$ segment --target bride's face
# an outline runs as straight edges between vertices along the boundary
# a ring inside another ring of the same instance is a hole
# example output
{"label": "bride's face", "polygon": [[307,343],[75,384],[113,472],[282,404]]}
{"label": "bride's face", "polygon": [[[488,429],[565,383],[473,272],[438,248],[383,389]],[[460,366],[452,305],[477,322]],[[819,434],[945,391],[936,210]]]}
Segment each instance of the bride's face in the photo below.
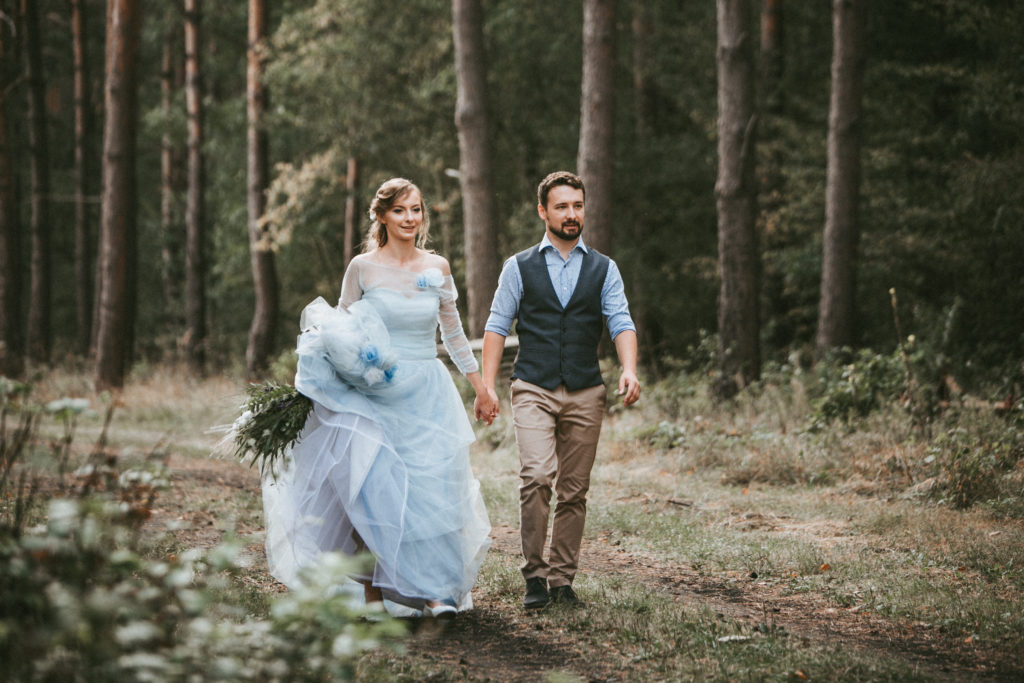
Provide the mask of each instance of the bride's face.
{"label": "bride's face", "polygon": [[384,223],[389,241],[414,243],[422,228],[424,219],[424,211],[420,193],[416,189],[411,189],[402,196],[398,198],[392,206],[388,208],[380,219]]}

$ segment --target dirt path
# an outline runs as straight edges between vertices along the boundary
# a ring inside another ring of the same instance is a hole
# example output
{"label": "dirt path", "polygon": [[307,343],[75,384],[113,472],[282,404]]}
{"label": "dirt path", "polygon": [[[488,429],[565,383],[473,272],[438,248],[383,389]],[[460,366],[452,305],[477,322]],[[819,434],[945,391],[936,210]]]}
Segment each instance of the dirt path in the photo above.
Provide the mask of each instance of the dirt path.
{"label": "dirt path", "polygon": [[[967,642],[909,622],[887,619],[869,612],[834,607],[816,593],[786,594],[782,588],[753,578],[733,579],[702,575],[690,567],[662,562],[655,557],[629,552],[619,547],[584,539],[580,567],[601,576],[620,576],[626,581],[639,584],[663,598],[691,608],[704,609],[747,625],[818,643],[844,647],[864,654],[899,658],[925,676],[939,680],[1024,680],[1024,660],[1019,653],[1011,653],[987,643]],[[474,611],[464,614],[440,631],[427,622],[416,628],[406,644],[409,654],[427,668],[436,663],[439,680],[448,680],[453,670],[464,679],[479,681],[536,681],[552,670],[570,671],[588,681],[628,681],[630,663],[610,649],[597,656],[569,633],[552,625],[552,620],[540,618],[489,594],[476,594]],[[174,533],[181,542],[200,547],[214,546],[220,539],[215,501],[260,494],[256,473],[231,461],[173,457],[170,462],[172,488],[158,501],[151,529],[163,528],[168,520],[187,523]],[[516,565],[519,555],[518,530],[499,525],[492,530],[492,553],[499,553]],[[259,544],[251,548],[256,564],[248,579],[271,592],[283,590],[264,570]],[[261,529],[242,527],[240,533],[258,533]]]}

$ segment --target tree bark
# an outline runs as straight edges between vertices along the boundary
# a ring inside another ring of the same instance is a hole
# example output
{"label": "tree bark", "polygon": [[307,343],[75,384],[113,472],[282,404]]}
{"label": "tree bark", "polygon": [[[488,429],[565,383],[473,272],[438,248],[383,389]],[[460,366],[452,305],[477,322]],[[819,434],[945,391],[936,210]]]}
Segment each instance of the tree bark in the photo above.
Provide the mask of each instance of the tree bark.
{"label": "tree bark", "polygon": [[833,33],[832,88],[830,101],[826,190],[826,215],[823,242],[822,275],[816,344],[819,355],[829,349],[854,343],[856,267],[857,244],[859,240],[858,207],[861,170],[860,150],[861,146],[863,78],[866,47],[865,38],[866,4],[865,0],[833,0]]}
{"label": "tree bark", "polygon": [[781,89],[781,80],[784,70],[784,0],[762,0],[760,42],[760,78],[764,103],[767,111],[778,112],[782,107],[784,94]]}
{"label": "tree bark", "polygon": [[613,167],[614,142],[613,137],[614,109],[615,31],[616,0],[583,0],[583,66],[580,135],[577,162],[578,173],[586,184],[585,240],[588,245],[607,255],[610,251],[612,239]]}
{"label": "tree bark", "polygon": [[344,268],[346,269],[355,255],[359,239],[358,197],[357,197],[359,173],[359,165],[356,157],[350,157],[347,162],[346,176],[345,180],[346,188],[346,198],[344,222]]}
{"label": "tree bark", "polygon": [[14,53],[5,37],[10,32],[0,29],[0,310],[0,374],[15,377],[21,376],[23,370],[24,348],[22,293],[23,289],[23,273],[21,253],[21,234],[16,205],[7,120],[8,70],[9,58]]}
{"label": "tree bark", "polygon": [[91,206],[95,189],[94,176],[95,160],[92,152],[93,126],[92,108],[89,95],[90,73],[87,52],[87,14],[84,0],[71,0],[71,21],[74,71],[75,153],[75,279],[76,331],[75,344],[77,352],[82,355],[88,354],[92,337],[93,305],[93,273],[92,262],[93,246],[92,211]]}
{"label": "tree bark", "polygon": [[452,0],[457,89],[455,121],[457,127],[460,153],[460,184],[463,200],[463,216],[466,268],[467,312],[469,333],[473,337],[481,337],[488,317],[492,294],[496,286],[498,273],[496,209],[494,205],[493,164],[490,139],[483,33],[483,15],[480,0]]}
{"label": "tree bark", "polygon": [[[637,2],[631,5],[633,12],[631,20],[632,48],[632,90],[634,110],[634,150],[648,150],[652,131],[651,90],[650,75],[652,67],[651,61],[650,38],[654,31],[649,8],[646,3]],[[650,346],[651,334],[647,311],[647,296],[643,269],[633,266],[630,281],[631,310],[639,341],[649,364],[656,367],[659,357]],[[632,243],[638,245],[646,244],[648,237],[648,219],[640,212],[635,212],[632,225]],[[648,160],[642,157],[639,162],[644,165]],[[638,199],[645,202],[646,197],[640,195]]]}
{"label": "tree bark", "polygon": [[729,397],[743,386],[760,376],[759,325],[759,277],[760,265],[756,227],[755,143],[756,117],[754,102],[754,64],[751,34],[751,0],[717,0],[718,170],[715,187],[718,222],[718,259],[721,280],[719,298],[718,325],[721,375],[715,389],[720,397]]}
{"label": "tree bark", "polygon": [[267,36],[267,0],[249,0],[247,70],[247,131],[248,217],[251,265],[253,276],[255,300],[255,310],[249,333],[246,361],[247,371],[251,379],[266,371],[269,364],[276,334],[279,309],[279,287],[274,253],[259,222],[265,210],[265,191],[268,184],[268,137],[262,123],[266,104],[266,92],[263,80],[263,61],[261,49]]}
{"label": "tree bark", "polygon": [[30,360],[43,364],[49,360],[52,344],[51,313],[51,232],[49,214],[49,203],[50,186],[48,145],[45,116],[41,42],[38,7],[36,0],[21,0],[26,89],[28,97],[28,120],[30,191],[30,286],[27,337],[27,348]]}
{"label": "tree bark", "polygon": [[[181,256],[184,231],[178,199],[182,186],[181,162],[183,157],[181,143],[171,134],[171,127],[167,125],[161,139],[161,280],[164,304],[164,322],[168,329],[180,330],[181,321],[181,285],[182,277]],[[182,8],[176,4],[177,8],[166,12],[161,61],[161,108],[165,118],[169,120],[172,116],[176,93],[184,83],[181,43],[182,35],[177,20]]]}
{"label": "tree bark", "polygon": [[110,0],[107,7],[107,26],[104,141],[103,146],[103,184],[99,270],[101,274],[100,311],[97,339],[97,366],[96,383],[98,390],[123,387],[131,351],[134,294],[133,296],[136,253],[137,205],[135,172],[137,119],[137,68],[140,33],[140,0]]}
{"label": "tree bark", "polygon": [[188,128],[187,145],[187,186],[185,220],[186,225],[185,290],[186,329],[184,343],[186,358],[196,370],[202,370],[205,363],[206,322],[205,261],[204,188],[202,144],[203,140],[203,114],[200,63],[200,0],[185,0],[185,79]]}

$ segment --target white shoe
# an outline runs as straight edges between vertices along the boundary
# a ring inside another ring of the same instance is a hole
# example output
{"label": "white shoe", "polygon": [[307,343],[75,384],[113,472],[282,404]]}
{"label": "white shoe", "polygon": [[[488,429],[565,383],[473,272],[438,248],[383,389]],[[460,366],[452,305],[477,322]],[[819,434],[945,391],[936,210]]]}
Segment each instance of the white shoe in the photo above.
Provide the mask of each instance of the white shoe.
{"label": "white shoe", "polygon": [[423,611],[397,603],[395,603],[385,599],[384,603],[386,610],[392,617],[400,619],[420,619],[423,615]]}
{"label": "white shoe", "polygon": [[428,616],[440,620],[451,620],[455,618],[458,610],[452,605],[441,603],[435,606],[426,605],[423,611],[425,616]]}

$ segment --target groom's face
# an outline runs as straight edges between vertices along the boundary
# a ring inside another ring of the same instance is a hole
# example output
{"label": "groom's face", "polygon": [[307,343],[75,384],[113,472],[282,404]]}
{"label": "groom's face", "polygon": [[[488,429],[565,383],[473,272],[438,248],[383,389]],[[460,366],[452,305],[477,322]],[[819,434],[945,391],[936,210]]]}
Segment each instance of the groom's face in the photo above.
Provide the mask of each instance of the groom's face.
{"label": "groom's face", "polygon": [[545,206],[538,205],[538,214],[545,223],[549,233],[563,240],[571,242],[579,238],[583,228],[584,216],[584,194],[582,190],[565,185],[560,185],[550,189]]}

